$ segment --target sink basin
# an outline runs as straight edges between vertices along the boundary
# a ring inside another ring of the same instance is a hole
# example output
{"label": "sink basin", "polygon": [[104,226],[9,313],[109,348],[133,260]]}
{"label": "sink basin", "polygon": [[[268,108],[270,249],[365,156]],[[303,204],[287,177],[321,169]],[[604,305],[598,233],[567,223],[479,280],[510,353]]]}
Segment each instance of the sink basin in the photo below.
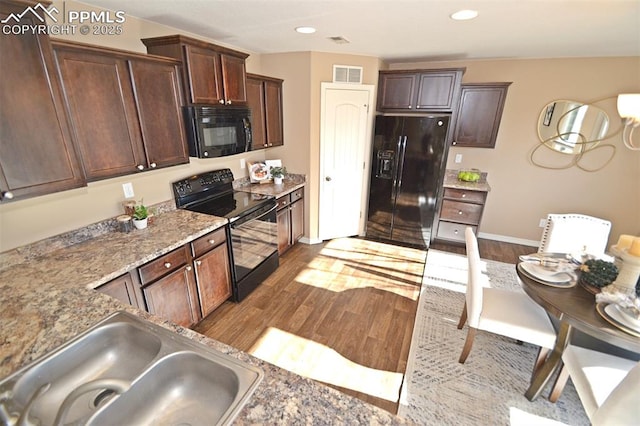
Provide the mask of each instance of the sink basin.
{"label": "sink basin", "polygon": [[[230,422],[244,405],[263,377],[261,370],[192,340],[125,312],[117,312],[66,344],[0,382],[0,424],[17,424],[21,419],[33,424],[53,425],[60,411],[63,423],[100,425],[129,424],[225,424]],[[109,386],[112,382],[119,385],[114,388]]]}

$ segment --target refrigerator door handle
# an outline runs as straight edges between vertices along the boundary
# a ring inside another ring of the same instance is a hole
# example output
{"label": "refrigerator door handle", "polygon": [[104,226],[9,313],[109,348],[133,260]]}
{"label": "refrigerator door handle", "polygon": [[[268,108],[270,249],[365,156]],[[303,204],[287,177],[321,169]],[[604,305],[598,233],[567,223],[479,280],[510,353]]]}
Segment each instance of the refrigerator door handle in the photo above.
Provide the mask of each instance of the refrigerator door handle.
{"label": "refrigerator door handle", "polygon": [[402,140],[402,136],[399,136],[398,139],[395,160],[393,177],[392,194],[392,199],[395,205],[395,200],[397,195],[398,181],[399,176],[398,173],[399,168],[401,159],[400,158]]}
{"label": "refrigerator door handle", "polygon": [[406,150],[407,136],[404,136],[402,142],[402,150],[400,155],[399,166],[400,164],[399,169],[397,174],[398,178],[397,187],[396,191],[398,191],[402,184],[402,175],[404,167],[405,156]]}

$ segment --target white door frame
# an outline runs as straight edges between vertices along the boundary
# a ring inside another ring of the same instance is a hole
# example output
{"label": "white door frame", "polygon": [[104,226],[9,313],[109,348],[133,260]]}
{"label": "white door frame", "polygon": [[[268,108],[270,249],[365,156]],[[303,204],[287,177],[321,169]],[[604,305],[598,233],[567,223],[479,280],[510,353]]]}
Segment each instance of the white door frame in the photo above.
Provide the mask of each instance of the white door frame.
{"label": "white door frame", "polygon": [[[323,147],[326,135],[324,131],[326,96],[327,90],[337,90],[364,91],[368,92],[368,102],[367,123],[363,170],[363,184],[361,195],[359,229],[359,235],[364,237],[367,211],[369,183],[369,176],[371,164],[371,151],[374,119],[376,110],[375,103],[375,86],[366,84],[356,84],[340,83],[322,82],[321,86],[320,147],[319,151],[320,155],[319,168],[319,213],[323,195],[324,181],[322,174],[324,170]],[[318,237],[322,239],[320,224],[322,218],[318,217]]]}

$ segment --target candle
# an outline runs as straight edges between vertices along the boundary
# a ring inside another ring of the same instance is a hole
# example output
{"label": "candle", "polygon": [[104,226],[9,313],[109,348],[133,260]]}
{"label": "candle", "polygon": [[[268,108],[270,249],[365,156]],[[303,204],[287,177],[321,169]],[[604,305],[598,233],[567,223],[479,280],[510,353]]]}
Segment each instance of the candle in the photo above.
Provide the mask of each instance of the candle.
{"label": "candle", "polygon": [[630,248],[634,239],[634,236],[630,235],[623,234],[621,235],[620,235],[619,239],[616,245],[617,249],[621,250],[626,248]]}
{"label": "candle", "polygon": [[640,257],[640,237],[635,237],[637,238],[634,238],[628,251],[629,254],[636,257]]}

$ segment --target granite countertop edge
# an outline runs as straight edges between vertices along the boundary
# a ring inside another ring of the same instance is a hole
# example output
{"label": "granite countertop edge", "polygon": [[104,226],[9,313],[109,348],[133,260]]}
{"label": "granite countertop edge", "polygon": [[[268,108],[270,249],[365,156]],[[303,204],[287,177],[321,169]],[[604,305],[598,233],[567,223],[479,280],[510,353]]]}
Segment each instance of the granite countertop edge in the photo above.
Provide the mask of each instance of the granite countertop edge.
{"label": "granite countertop edge", "polygon": [[[33,257],[25,256],[22,262],[4,266],[0,271],[0,302],[3,306],[0,316],[0,377],[5,377],[25,367],[115,312],[123,310],[262,369],[266,375],[233,424],[255,424],[282,423],[313,424],[319,422],[357,424],[406,424],[410,422],[386,411],[324,385],[287,371],[220,342],[121,302],[92,289],[128,271],[226,224],[226,219],[180,210],[171,210],[157,216],[146,230],[135,230],[130,233],[108,232],[75,244]],[[305,185],[299,182],[290,182],[271,190],[283,195]],[[139,249],[133,255],[127,247],[134,243]]]}
{"label": "granite countertop edge", "polygon": [[462,181],[457,178],[458,170],[447,169],[445,173],[443,185],[444,188],[449,188],[467,190],[473,191],[490,192],[491,188],[487,180],[487,172],[481,172],[481,176],[479,182],[466,182]]}

